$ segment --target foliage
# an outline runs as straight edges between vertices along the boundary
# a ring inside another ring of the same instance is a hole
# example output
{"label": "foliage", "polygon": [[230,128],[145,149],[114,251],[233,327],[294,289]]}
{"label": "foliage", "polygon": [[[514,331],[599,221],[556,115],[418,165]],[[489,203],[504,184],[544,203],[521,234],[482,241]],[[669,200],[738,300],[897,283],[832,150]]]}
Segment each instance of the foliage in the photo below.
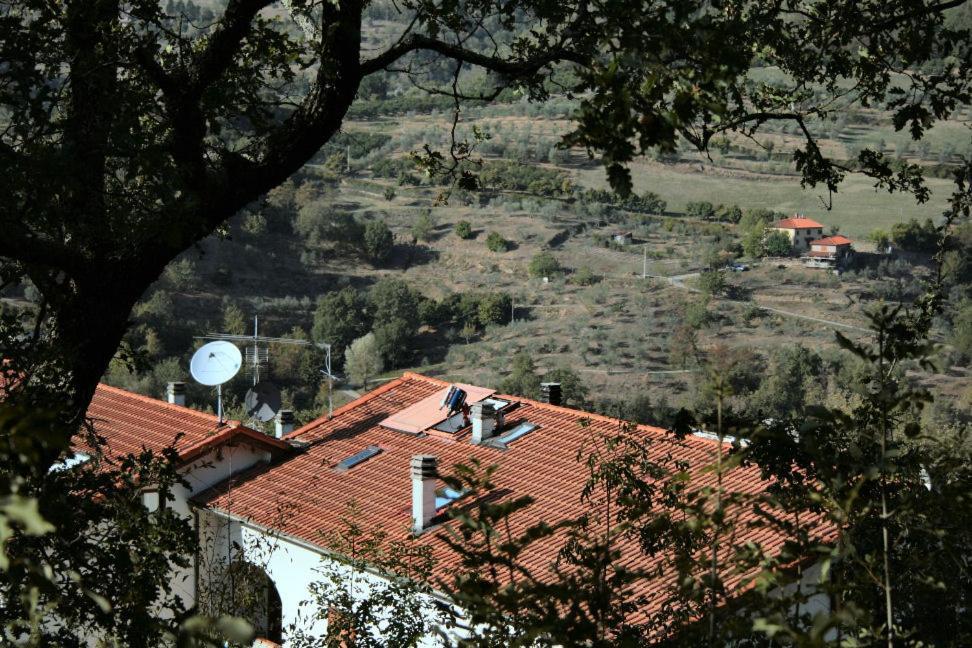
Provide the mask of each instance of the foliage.
{"label": "foliage", "polygon": [[344,354],[344,363],[345,373],[354,383],[365,387],[369,379],[374,377],[382,372],[384,368],[383,354],[375,333],[369,333],[351,342]]}
{"label": "foliage", "polygon": [[972,359],[972,300],[966,299],[955,307],[956,313],[952,323],[950,341],[960,355],[967,361]]}
{"label": "foliage", "polygon": [[568,178],[563,172],[534,165],[521,164],[514,162],[504,161],[500,162],[487,162],[483,165],[479,174],[480,185],[485,188],[513,191],[523,191],[538,195],[551,196],[561,195],[569,192],[571,186]]}
{"label": "foliage", "polygon": [[549,251],[540,251],[531,260],[528,267],[528,271],[531,277],[539,278],[548,277],[552,277],[560,273],[562,269],[557,259]]}
{"label": "foliage", "polygon": [[593,272],[590,266],[581,266],[570,278],[571,283],[583,286],[590,286],[600,282],[601,278]]}
{"label": "foliage", "polygon": [[875,248],[878,252],[884,252],[889,246],[891,241],[891,237],[885,230],[875,229],[869,234],[868,239],[874,244]]}
{"label": "foliage", "polygon": [[802,415],[809,404],[823,399],[813,397],[821,392],[820,380],[822,372],[822,362],[818,354],[798,343],[794,343],[776,348],[770,355],[768,368],[759,388],[752,396],[750,406],[754,412],[760,412],[763,416],[781,418]]}
{"label": "foliage", "polygon": [[403,281],[398,279],[383,279],[372,286],[368,294],[371,315],[374,326],[375,340],[388,366],[393,367],[400,366],[409,356],[409,343],[416,333],[421,322],[418,309],[419,301],[417,294]]}
{"label": "foliage", "polygon": [[546,372],[542,378],[543,382],[553,382],[561,384],[561,389],[562,405],[577,408],[581,408],[587,403],[588,390],[579,374],[569,367],[558,367]]}
{"label": "foliage", "polygon": [[454,227],[454,233],[461,239],[467,240],[473,238],[474,234],[470,222],[465,220],[459,220]]}
{"label": "foliage", "polygon": [[502,235],[492,230],[487,236],[485,242],[487,249],[493,252],[506,252],[509,248],[509,243]]}
{"label": "foliage", "polygon": [[177,618],[185,612],[180,597],[171,589],[170,572],[172,566],[189,567],[195,539],[189,522],[170,507],[149,511],[141,504],[144,484],[158,485],[160,501],[165,502],[181,481],[174,451],[157,455],[147,452],[110,459],[99,457],[80,437],[77,448],[92,458],[73,468],[45,469],[42,456],[69,457],[73,452],[61,456],[64,428],[57,425],[52,415],[41,410],[23,411],[8,401],[0,410],[0,540],[0,623],[7,638],[16,637],[17,645],[81,645],[93,638],[128,646],[156,646],[179,633]]}
{"label": "foliage", "polygon": [[315,341],[331,344],[333,357],[336,361],[344,357],[344,351],[351,342],[365,334],[371,327],[371,316],[368,310],[368,300],[353,288],[347,287],[339,291],[327,293],[319,301],[315,310],[312,336]]}
{"label": "foliage", "polygon": [[491,325],[498,324],[505,324],[509,322],[511,317],[512,300],[509,295],[502,293],[489,293],[479,297],[476,315],[479,325],[485,328]]}
{"label": "foliage", "polygon": [[427,243],[433,241],[436,225],[436,221],[432,214],[429,210],[422,210],[412,226],[412,234],[417,240]]}
{"label": "foliage", "polygon": [[246,334],[248,326],[248,319],[241,309],[234,302],[226,301],[224,304],[222,318],[222,326],[223,332],[234,335],[242,335]]}
{"label": "foliage", "polygon": [[710,220],[714,218],[716,214],[716,208],[711,202],[705,201],[694,201],[686,204],[686,215],[690,217],[705,220]]}
{"label": "foliage", "polygon": [[907,223],[897,223],[893,225],[890,234],[891,241],[896,245],[905,250],[917,252],[933,252],[937,249],[938,235],[937,229],[931,219],[926,219],[923,224],[914,219],[910,219]]}
{"label": "foliage", "polygon": [[[392,539],[384,530],[367,528],[359,521],[360,509],[351,501],[342,517],[343,529],[321,539],[331,551],[318,568],[321,579],[310,585],[311,599],[304,604],[316,612],[305,620],[307,627],[295,627],[289,635],[288,644],[298,648],[338,648],[350,645],[362,648],[381,648],[388,646],[414,647],[446,623],[446,619],[430,601],[433,592],[429,584],[433,562],[430,549],[410,537],[403,540]],[[311,626],[327,624],[326,636],[316,636]],[[384,578],[375,578],[376,572]]]}
{"label": "foliage", "polygon": [[718,295],[724,292],[727,286],[725,274],[722,270],[710,270],[701,272],[698,280],[699,288],[704,295],[711,296]]}
{"label": "foliage", "polygon": [[382,264],[388,260],[392,253],[394,239],[391,231],[384,221],[377,220],[375,221],[370,221],[366,224],[364,232],[364,249],[368,258],[373,264],[378,265]]}
{"label": "foliage", "polygon": [[499,389],[504,393],[535,399],[539,397],[540,383],[541,381],[532,358],[528,353],[520,352],[513,356],[510,366],[510,372],[503,380]]}
{"label": "foliage", "polygon": [[778,230],[768,230],[763,240],[763,251],[766,256],[777,257],[783,257],[791,255],[793,248],[791,240],[785,233]]}

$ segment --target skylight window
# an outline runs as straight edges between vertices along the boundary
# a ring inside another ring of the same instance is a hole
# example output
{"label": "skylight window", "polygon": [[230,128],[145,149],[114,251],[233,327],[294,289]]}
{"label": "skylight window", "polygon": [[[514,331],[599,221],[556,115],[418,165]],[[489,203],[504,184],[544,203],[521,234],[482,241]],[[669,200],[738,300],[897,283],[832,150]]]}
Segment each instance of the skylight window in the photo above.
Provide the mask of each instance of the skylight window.
{"label": "skylight window", "polygon": [[48,472],[58,472],[68,470],[85,463],[91,459],[91,456],[82,452],[75,452],[74,454],[59,461],[51,465]]}
{"label": "skylight window", "polygon": [[335,471],[342,472],[349,470],[355,466],[381,453],[383,451],[379,446],[371,445],[363,450],[341,461],[335,467]]}
{"label": "skylight window", "polygon": [[538,425],[530,422],[522,422],[496,439],[497,442],[504,445],[508,444],[522,437],[538,428]]}
{"label": "skylight window", "polygon": [[440,509],[451,504],[455,501],[466,495],[466,491],[458,491],[449,487],[445,487],[436,491],[435,504],[435,509]]}

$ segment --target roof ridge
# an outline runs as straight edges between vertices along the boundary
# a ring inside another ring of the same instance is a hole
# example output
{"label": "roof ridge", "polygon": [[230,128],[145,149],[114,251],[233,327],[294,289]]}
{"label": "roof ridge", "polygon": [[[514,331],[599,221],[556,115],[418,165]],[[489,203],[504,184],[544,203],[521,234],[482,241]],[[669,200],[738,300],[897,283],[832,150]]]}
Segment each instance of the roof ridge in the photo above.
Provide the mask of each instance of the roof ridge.
{"label": "roof ridge", "polygon": [[[518,402],[521,404],[526,404],[550,411],[566,414],[575,414],[587,419],[616,424],[628,422],[618,418],[560,405],[556,405],[519,396],[496,393],[494,397]],[[664,428],[638,423],[634,423],[636,429],[655,432],[665,433],[668,431]]]}
{"label": "roof ridge", "polygon": [[[218,423],[218,418],[216,414],[212,414],[188,407],[176,404],[163,400],[100,382],[98,388],[103,389],[144,402],[145,402],[181,413],[198,417],[214,423]],[[223,424],[241,426],[241,421],[233,420],[224,420]]]}
{"label": "roof ridge", "polygon": [[400,376],[363,394],[357,398],[345,404],[333,411],[329,417],[322,415],[311,420],[282,438],[289,439],[295,438],[340,415],[361,405],[375,397],[387,392],[411,379],[418,379],[438,383],[443,381],[407,371]]}

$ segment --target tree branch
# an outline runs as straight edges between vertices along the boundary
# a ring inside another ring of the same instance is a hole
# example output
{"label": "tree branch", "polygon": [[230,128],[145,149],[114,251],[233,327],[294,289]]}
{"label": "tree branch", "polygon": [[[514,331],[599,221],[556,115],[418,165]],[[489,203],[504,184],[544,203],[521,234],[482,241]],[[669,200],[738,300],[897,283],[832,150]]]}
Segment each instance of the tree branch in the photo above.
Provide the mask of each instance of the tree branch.
{"label": "tree branch", "polygon": [[421,50],[433,51],[460,62],[475,65],[491,71],[513,77],[528,76],[553,63],[564,61],[585,65],[589,63],[590,57],[566,48],[556,48],[530,59],[514,60],[478,53],[457,45],[448,43],[420,34],[411,34],[378,56],[361,62],[359,69],[362,77],[372,74],[385,68],[410,52]]}
{"label": "tree branch", "polygon": [[198,98],[208,86],[221,76],[232,62],[244,38],[249,34],[252,22],[258,13],[265,7],[272,4],[273,0],[230,0],[222,17],[207,46],[198,57],[191,78],[187,94],[193,98]]}

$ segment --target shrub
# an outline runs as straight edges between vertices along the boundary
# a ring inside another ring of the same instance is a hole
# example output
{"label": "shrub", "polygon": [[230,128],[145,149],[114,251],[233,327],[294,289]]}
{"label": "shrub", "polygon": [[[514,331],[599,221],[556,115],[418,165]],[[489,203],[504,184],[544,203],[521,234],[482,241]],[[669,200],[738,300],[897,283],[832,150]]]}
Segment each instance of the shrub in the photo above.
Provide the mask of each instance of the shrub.
{"label": "shrub", "polygon": [[715,217],[716,213],[716,208],[711,202],[705,201],[691,201],[686,204],[686,215],[690,217],[706,220],[709,220]]}
{"label": "shrub", "polygon": [[528,269],[530,276],[538,278],[547,277],[560,273],[561,267],[558,261],[550,252],[542,251],[535,255],[530,262]]}
{"label": "shrub", "polygon": [[602,278],[594,274],[590,266],[581,266],[571,278],[572,283],[583,286],[588,286],[593,285],[599,282]]}
{"label": "shrub", "polygon": [[465,220],[459,220],[454,227],[454,232],[460,239],[467,240],[473,238],[473,231],[470,222]]}
{"label": "shrub", "polygon": [[792,251],[792,243],[789,237],[785,233],[778,230],[773,230],[765,235],[763,242],[763,250],[765,255],[770,256],[789,256]]}
{"label": "shrub", "polygon": [[700,290],[706,295],[710,296],[719,294],[725,291],[726,287],[725,275],[722,271],[714,270],[708,270],[701,273],[698,281]]}
{"label": "shrub", "polygon": [[393,236],[385,221],[369,221],[365,227],[363,240],[365,252],[370,260],[375,264],[379,264],[384,262],[390,257],[393,246]]}
{"label": "shrub", "polygon": [[412,226],[412,235],[418,240],[427,243],[433,241],[436,224],[435,219],[429,210],[423,210],[415,221]]}
{"label": "shrub", "polygon": [[509,248],[509,242],[501,235],[497,232],[494,231],[489,233],[486,239],[486,245],[487,249],[493,252],[506,252]]}
{"label": "shrub", "polygon": [[492,293],[482,296],[479,300],[477,311],[477,318],[480,325],[484,327],[495,324],[504,324],[510,322],[512,301],[509,295],[501,293]]}
{"label": "shrub", "polygon": [[396,190],[392,187],[387,187],[383,193],[383,197],[388,201],[392,201],[396,196]]}

